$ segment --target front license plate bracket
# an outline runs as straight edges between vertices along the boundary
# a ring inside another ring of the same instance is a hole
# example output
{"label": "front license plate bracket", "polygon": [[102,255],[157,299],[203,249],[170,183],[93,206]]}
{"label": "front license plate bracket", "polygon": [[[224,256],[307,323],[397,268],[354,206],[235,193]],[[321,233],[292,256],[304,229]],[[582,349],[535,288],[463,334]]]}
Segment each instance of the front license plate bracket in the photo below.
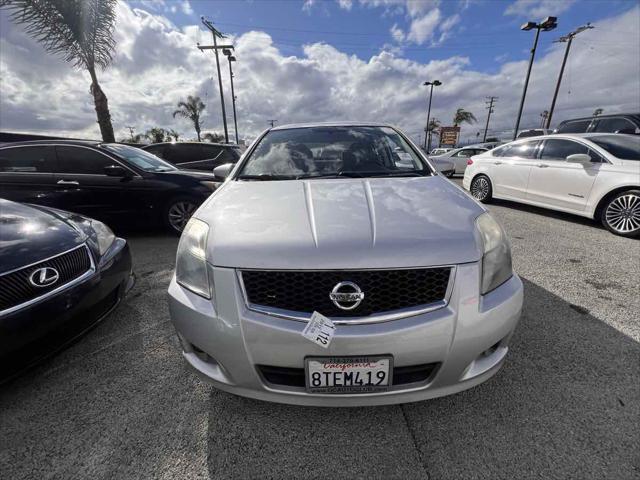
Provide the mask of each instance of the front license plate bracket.
{"label": "front license plate bracket", "polygon": [[306,392],[311,393],[338,394],[357,394],[376,393],[388,391],[393,384],[393,357],[389,355],[367,355],[363,356],[343,356],[305,357],[305,376]]}

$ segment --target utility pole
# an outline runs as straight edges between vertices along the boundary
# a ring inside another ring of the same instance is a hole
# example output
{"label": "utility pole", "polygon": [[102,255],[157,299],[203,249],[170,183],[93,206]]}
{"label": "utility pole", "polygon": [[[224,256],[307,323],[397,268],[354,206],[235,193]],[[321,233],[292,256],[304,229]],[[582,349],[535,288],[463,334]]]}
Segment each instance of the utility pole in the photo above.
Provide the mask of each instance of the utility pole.
{"label": "utility pole", "polygon": [[230,79],[232,98],[233,111],[234,123],[235,134],[236,144],[239,144],[238,129],[237,125],[236,104],[236,98],[234,88],[234,84],[233,80],[234,76],[232,68],[232,62],[236,62],[236,58],[229,49],[223,49],[223,53],[228,59],[229,65]]}
{"label": "utility pole", "polygon": [[486,142],[487,134],[489,123],[490,117],[494,110],[493,111],[494,102],[499,98],[494,96],[489,96],[491,97],[485,97],[490,101],[486,102],[488,111],[486,123],[484,131],[483,139],[483,143]]}
{"label": "utility pole", "polygon": [[270,123],[271,128],[273,128],[275,124],[276,121],[277,123],[277,119],[271,119],[266,121],[269,123]]}
{"label": "utility pole", "polygon": [[224,126],[225,142],[229,143],[228,129],[227,124],[225,104],[219,59],[218,49],[225,49],[223,48],[233,49],[233,45],[224,45],[218,46],[217,41],[218,38],[227,38],[223,34],[214,27],[212,23],[203,17],[201,17],[201,21],[205,27],[211,31],[213,40],[213,46],[202,46],[198,44],[197,47],[201,50],[212,49],[214,50],[218,77],[221,102],[223,124]]}
{"label": "utility pole", "polygon": [[557,17],[548,17],[540,23],[528,22],[521,26],[521,30],[526,31],[536,29],[536,33],[528,67],[524,85],[520,104],[514,131],[513,140],[516,140],[517,136],[527,91],[530,76],[539,38],[540,31],[549,31],[555,29],[557,26]]}
{"label": "utility pole", "polygon": [[131,142],[134,143],[135,143],[134,135],[133,133],[135,129],[135,127],[133,126],[126,126],[127,129],[129,129],[130,133]]}
{"label": "utility pole", "polygon": [[586,30],[594,28],[589,22],[587,24],[578,28],[572,32],[554,41],[554,43],[567,43],[564,56],[556,86],[552,102],[546,122],[546,129],[550,128],[551,121],[555,106],[565,67],[573,38],[579,33]]}

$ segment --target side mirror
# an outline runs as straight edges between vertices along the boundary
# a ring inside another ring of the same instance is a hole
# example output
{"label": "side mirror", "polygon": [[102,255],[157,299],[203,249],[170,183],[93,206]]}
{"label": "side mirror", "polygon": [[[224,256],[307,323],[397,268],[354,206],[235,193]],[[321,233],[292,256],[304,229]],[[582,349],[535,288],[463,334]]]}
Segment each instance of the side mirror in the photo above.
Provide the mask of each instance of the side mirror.
{"label": "side mirror", "polygon": [[213,172],[215,176],[221,179],[226,179],[226,178],[230,173],[234,166],[234,164],[232,163],[227,163],[214,168]]}
{"label": "side mirror", "polygon": [[105,175],[112,177],[130,177],[131,175],[130,171],[119,165],[109,165],[111,166],[104,167],[104,171]]}
{"label": "side mirror", "polygon": [[592,163],[591,157],[587,154],[573,154],[566,157],[566,161],[570,163],[578,163],[583,165],[587,165]]}

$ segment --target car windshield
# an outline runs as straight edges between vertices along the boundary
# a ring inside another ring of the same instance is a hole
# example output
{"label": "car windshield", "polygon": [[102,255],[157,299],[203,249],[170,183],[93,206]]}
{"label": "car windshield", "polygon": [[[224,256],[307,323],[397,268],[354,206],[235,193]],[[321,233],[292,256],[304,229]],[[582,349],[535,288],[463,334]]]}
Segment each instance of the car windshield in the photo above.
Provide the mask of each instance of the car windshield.
{"label": "car windshield", "polygon": [[152,172],[156,172],[175,171],[177,168],[156,156],[148,152],[135,147],[118,144],[103,144],[102,148],[123,158],[137,167],[145,171]]}
{"label": "car windshield", "polygon": [[432,174],[429,168],[398,132],[388,127],[371,127],[363,126],[341,127],[322,127],[295,128],[271,131],[264,137],[244,164],[238,176],[239,179],[264,180],[283,180],[305,178],[321,178],[345,176],[355,177],[402,176],[419,176]]}
{"label": "car windshield", "polygon": [[640,136],[631,136],[618,134],[612,135],[596,136],[589,138],[590,141],[601,147],[614,156],[621,159],[630,160],[640,160]]}

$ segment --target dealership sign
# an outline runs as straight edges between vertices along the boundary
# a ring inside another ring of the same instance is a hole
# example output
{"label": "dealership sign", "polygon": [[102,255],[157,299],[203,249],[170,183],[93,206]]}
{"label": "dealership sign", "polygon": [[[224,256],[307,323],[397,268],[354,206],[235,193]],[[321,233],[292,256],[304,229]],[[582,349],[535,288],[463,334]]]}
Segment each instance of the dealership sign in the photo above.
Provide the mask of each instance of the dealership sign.
{"label": "dealership sign", "polygon": [[458,142],[459,137],[460,127],[455,126],[453,127],[440,127],[440,146],[455,146]]}

